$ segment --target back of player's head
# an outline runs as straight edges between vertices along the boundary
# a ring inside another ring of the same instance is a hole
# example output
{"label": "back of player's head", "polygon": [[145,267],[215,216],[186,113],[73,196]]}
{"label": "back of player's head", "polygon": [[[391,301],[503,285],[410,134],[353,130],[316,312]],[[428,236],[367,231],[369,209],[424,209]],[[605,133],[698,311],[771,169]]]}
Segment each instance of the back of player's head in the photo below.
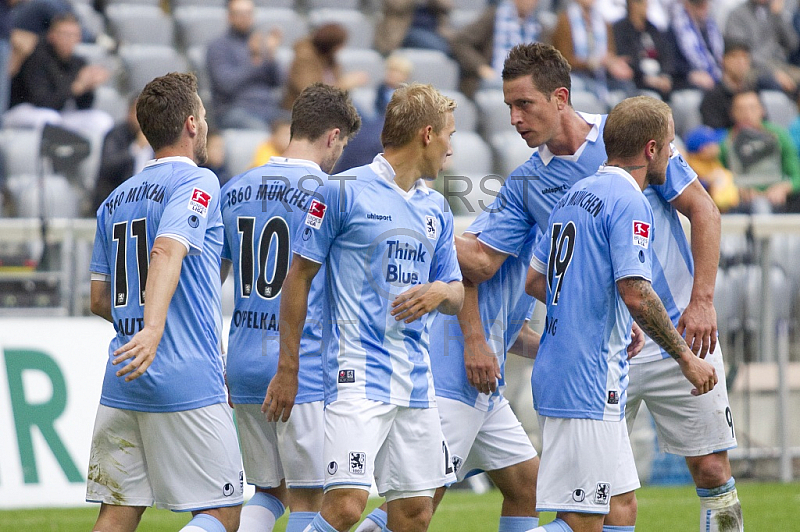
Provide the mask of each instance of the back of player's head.
{"label": "back of player's head", "polygon": [[142,131],[154,151],[176,143],[180,138],[183,127],[188,117],[192,115],[196,116],[200,108],[200,101],[197,91],[197,80],[194,74],[174,72],[154,79],[147,84],[139,95],[136,105],[136,115]]}
{"label": "back of player's head", "polygon": [[504,63],[502,74],[503,81],[511,81],[524,76],[531,76],[534,85],[539,91],[548,96],[557,89],[564,87],[571,91],[571,79],[570,75],[571,67],[560,51],[548,44],[535,42],[517,45],[511,49]]}
{"label": "back of player's head", "polygon": [[655,140],[659,150],[668,139],[671,110],[667,104],[654,98],[645,96],[638,96],[623,100],[609,113],[603,134],[608,160],[632,158],[638,156],[649,141]]}
{"label": "back of player's head", "polygon": [[293,103],[291,120],[290,135],[292,139],[304,139],[312,142],[317,140],[332,129],[339,128],[341,137],[352,137],[358,132],[361,126],[361,119],[347,92],[335,87],[321,83],[315,83],[305,88]]}
{"label": "back of player's head", "polygon": [[446,124],[446,114],[456,109],[456,102],[452,99],[443,95],[431,85],[414,83],[409,85],[404,85],[394,91],[385,113],[385,120],[381,135],[381,141],[384,148],[397,148],[407,145],[421,129],[430,125],[435,133],[440,133]]}

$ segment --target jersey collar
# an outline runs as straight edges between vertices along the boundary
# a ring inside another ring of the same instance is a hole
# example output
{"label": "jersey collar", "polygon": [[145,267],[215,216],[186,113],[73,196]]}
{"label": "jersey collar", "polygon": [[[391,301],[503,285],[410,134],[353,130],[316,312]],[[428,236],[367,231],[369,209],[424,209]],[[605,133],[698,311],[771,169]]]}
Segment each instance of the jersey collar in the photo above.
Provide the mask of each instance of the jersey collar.
{"label": "jersey collar", "polygon": [[642,192],[638,184],[632,176],[628,172],[623,169],[619,167],[614,166],[610,166],[605,163],[599,168],[598,173],[611,173],[619,175],[622,177],[634,187],[638,192]]}
{"label": "jersey collar", "polygon": [[181,162],[189,164],[193,166],[197,167],[197,164],[191,159],[187,157],[183,156],[172,156],[166,157],[153,159],[149,161],[145,164],[145,168],[156,165],[166,163],[177,162]]}
{"label": "jersey collar", "polygon": [[379,176],[385,180],[388,184],[402,195],[406,199],[410,199],[416,191],[421,191],[426,194],[430,194],[431,190],[424,182],[421,178],[417,180],[408,192],[399,187],[394,181],[396,173],[390,163],[384,158],[383,154],[377,154],[370,165],[368,166]]}
{"label": "jersey collar", "polygon": [[588,142],[594,142],[599,138],[600,132],[600,126],[602,122],[602,115],[577,112],[577,114],[592,126],[587,135],[585,140],[574,154],[570,155],[558,156],[554,155],[544,143],[538,147],[539,156],[544,164],[548,165],[553,158],[557,157],[565,161],[574,162],[579,159]]}
{"label": "jersey collar", "polygon": [[321,173],[323,173],[320,167],[316,162],[304,159],[282,157],[280,156],[273,156],[269,159],[268,164],[278,164],[288,166],[298,166],[309,167],[314,169]]}

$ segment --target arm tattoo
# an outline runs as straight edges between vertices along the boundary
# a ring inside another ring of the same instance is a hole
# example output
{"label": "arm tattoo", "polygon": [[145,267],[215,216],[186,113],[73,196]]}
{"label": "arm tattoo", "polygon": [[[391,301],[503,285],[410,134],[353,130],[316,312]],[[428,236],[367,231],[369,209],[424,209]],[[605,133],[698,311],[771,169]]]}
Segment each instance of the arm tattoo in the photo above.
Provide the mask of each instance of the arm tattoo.
{"label": "arm tattoo", "polygon": [[681,354],[688,345],[674,327],[662,303],[647,280],[640,279],[625,279],[621,281],[626,290],[631,292],[637,296],[637,305],[629,307],[630,312],[643,331],[676,360],[680,360]]}

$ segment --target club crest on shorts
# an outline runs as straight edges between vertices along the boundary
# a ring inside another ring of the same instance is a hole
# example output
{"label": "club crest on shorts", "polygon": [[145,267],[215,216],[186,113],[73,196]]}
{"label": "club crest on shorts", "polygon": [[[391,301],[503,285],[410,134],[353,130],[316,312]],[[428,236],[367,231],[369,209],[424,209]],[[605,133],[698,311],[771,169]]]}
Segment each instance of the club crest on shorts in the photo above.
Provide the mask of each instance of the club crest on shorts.
{"label": "club crest on shorts", "polygon": [[463,464],[464,461],[463,458],[457,455],[453,455],[451,460],[454,474],[455,473],[459,473],[458,472]]}
{"label": "club crest on shorts", "polygon": [[429,239],[435,240],[437,236],[437,231],[435,219],[433,216],[425,215],[426,223],[426,234]]}
{"label": "club crest on shorts", "polygon": [[315,199],[310,204],[307,213],[305,224],[313,229],[318,229],[320,228],[326,212],[327,206],[319,200]]}
{"label": "club crest on shorts", "polygon": [[585,495],[586,495],[584,490],[580,488],[573,490],[572,497],[575,502],[583,502],[585,499]]}
{"label": "club crest on shorts", "polygon": [[633,223],[633,244],[647,249],[649,245],[650,224],[645,222],[635,220],[631,223]]}
{"label": "club crest on shorts", "polygon": [[203,218],[207,217],[207,213],[212,196],[207,192],[198,188],[194,188],[187,208],[191,211],[203,217]]}
{"label": "club crest on shorts", "polygon": [[327,471],[329,475],[334,475],[338,470],[338,465],[336,461],[331,461],[327,466]]}
{"label": "club crest on shorts", "polygon": [[365,474],[366,453],[362,452],[349,452],[349,469],[350,473],[355,474],[361,475]]}
{"label": "club crest on shorts", "polygon": [[599,482],[597,483],[594,501],[595,503],[604,505],[609,503],[611,486],[610,483]]}

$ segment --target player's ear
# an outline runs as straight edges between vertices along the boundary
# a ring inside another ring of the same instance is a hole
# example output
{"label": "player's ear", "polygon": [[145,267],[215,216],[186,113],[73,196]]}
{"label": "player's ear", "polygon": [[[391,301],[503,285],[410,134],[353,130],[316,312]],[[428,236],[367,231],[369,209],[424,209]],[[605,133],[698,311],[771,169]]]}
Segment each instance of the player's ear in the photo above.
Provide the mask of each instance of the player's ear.
{"label": "player's ear", "polygon": [[420,131],[421,137],[422,135],[423,146],[427,146],[431,143],[433,136],[433,129],[432,125],[427,125]]}
{"label": "player's ear", "polygon": [[565,87],[560,87],[554,91],[553,95],[557,100],[558,106],[560,110],[564,109],[568,104],[569,100],[569,90]]}
{"label": "player's ear", "polygon": [[195,118],[194,114],[188,116],[185,122],[184,126],[187,131],[192,138],[197,134],[198,130],[198,125],[196,117]]}
{"label": "player's ear", "polygon": [[330,147],[340,138],[341,132],[340,128],[334,128],[329,130],[327,136],[327,146]]}
{"label": "player's ear", "polygon": [[645,151],[645,155],[647,162],[653,159],[658,151],[658,146],[655,140],[651,139],[646,143],[644,153]]}

